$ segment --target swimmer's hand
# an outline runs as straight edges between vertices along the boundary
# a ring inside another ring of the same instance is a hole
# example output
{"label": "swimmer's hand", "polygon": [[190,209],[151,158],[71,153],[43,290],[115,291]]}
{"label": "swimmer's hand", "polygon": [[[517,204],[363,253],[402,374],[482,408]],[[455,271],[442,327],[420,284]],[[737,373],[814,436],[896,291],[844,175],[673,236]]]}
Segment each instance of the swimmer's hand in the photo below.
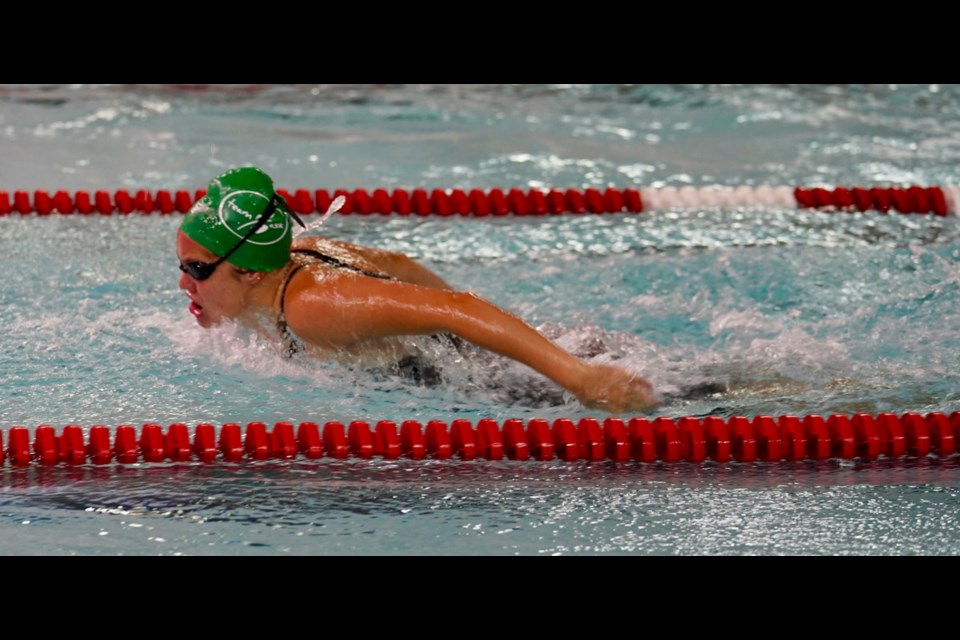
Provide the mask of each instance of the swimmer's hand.
{"label": "swimmer's hand", "polygon": [[651,409],[658,404],[651,384],[645,379],[616,366],[601,364],[589,364],[586,368],[580,385],[573,392],[585,407],[615,413],[643,412]]}

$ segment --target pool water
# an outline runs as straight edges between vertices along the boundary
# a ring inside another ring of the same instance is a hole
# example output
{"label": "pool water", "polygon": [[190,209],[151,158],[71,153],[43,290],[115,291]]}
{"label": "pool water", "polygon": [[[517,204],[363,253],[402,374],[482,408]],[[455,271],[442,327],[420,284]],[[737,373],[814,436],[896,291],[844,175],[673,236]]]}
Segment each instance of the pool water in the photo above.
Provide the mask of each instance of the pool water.
{"label": "pool water", "polygon": [[[188,88],[157,85],[0,85],[0,141],[4,146],[0,190],[200,189],[226,167],[256,163],[286,189],[640,187],[729,185],[850,186],[955,185],[960,136],[960,85],[230,85]],[[650,379],[665,401],[649,417],[957,412],[960,352],[952,329],[960,301],[960,236],[956,217],[815,211],[773,207],[722,209],[701,207],[626,214],[483,218],[333,215],[320,227],[326,235],[410,253],[453,283],[515,312],[570,350],[625,366]],[[955,555],[959,552],[956,457],[723,464],[346,459],[1,467],[0,553],[11,555],[608,555]],[[463,357],[440,344],[424,344],[446,383],[436,388],[342,364],[283,358],[277,346],[231,324],[206,331],[197,326],[180,291],[173,244],[178,215],[15,215],[0,217],[5,347],[0,356],[0,429],[101,425],[302,421],[508,419],[607,417],[584,408],[526,367],[491,356]],[[685,390],[706,383],[726,392],[688,395]]]}

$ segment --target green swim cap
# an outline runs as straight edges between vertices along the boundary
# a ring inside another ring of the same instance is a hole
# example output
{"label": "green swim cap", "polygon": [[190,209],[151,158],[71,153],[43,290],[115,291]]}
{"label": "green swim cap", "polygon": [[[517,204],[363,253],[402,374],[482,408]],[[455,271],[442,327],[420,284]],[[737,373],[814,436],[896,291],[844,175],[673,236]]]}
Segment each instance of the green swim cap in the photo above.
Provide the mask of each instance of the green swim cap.
{"label": "green swim cap", "polygon": [[[240,268],[257,271],[271,271],[287,264],[292,240],[292,218],[299,220],[289,209],[283,197],[276,194],[272,179],[259,168],[245,167],[227,171],[211,181],[204,197],[197,201],[183,219],[180,228],[188,237],[218,256],[229,254],[227,261]],[[264,224],[256,225],[272,202],[275,208]],[[247,237],[255,227],[253,234]]]}

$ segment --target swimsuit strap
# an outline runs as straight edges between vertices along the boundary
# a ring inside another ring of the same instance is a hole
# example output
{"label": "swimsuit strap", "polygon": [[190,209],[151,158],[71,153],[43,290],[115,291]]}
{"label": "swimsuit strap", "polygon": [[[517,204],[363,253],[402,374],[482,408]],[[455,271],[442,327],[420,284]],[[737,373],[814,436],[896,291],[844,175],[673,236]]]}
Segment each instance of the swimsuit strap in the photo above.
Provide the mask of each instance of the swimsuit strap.
{"label": "swimsuit strap", "polygon": [[286,291],[293,277],[298,271],[305,266],[301,264],[297,264],[287,275],[283,283],[280,294],[280,310],[281,318],[282,320],[285,306],[285,299]]}
{"label": "swimsuit strap", "polygon": [[290,253],[298,253],[316,258],[322,261],[335,266],[348,269],[372,277],[384,279],[393,279],[392,276],[380,273],[368,271],[342,261],[336,258],[312,249],[292,249]]}
{"label": "swimsuit strap", "polygon": [[282,338],[286,342],[287,348],[287,356],[291,357],[300,350],[298,343],[290,331],[285,318],[284,307],[285,309],[285,297],[287,288],[292,278],[304,265],[301,264],[294,267],[286,277],[283,283],[280,294],[280,311],[277,321],[277,325]]}

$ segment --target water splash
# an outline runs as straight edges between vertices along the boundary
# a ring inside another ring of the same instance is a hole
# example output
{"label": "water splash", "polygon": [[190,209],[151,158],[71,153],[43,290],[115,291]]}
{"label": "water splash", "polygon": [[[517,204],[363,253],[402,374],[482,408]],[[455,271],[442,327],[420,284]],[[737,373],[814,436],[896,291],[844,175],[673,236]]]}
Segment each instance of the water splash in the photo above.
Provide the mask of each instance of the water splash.
{"label": "water splash", "polygon": [[293,233],[294,238],[298,237],[301,235],[309,234],[315,231],[328,220],[331,215],[339,212],[347,200],[342,194],[333,199],[325,213],[316,220],[309,223],[304,227],[295,229]]}

